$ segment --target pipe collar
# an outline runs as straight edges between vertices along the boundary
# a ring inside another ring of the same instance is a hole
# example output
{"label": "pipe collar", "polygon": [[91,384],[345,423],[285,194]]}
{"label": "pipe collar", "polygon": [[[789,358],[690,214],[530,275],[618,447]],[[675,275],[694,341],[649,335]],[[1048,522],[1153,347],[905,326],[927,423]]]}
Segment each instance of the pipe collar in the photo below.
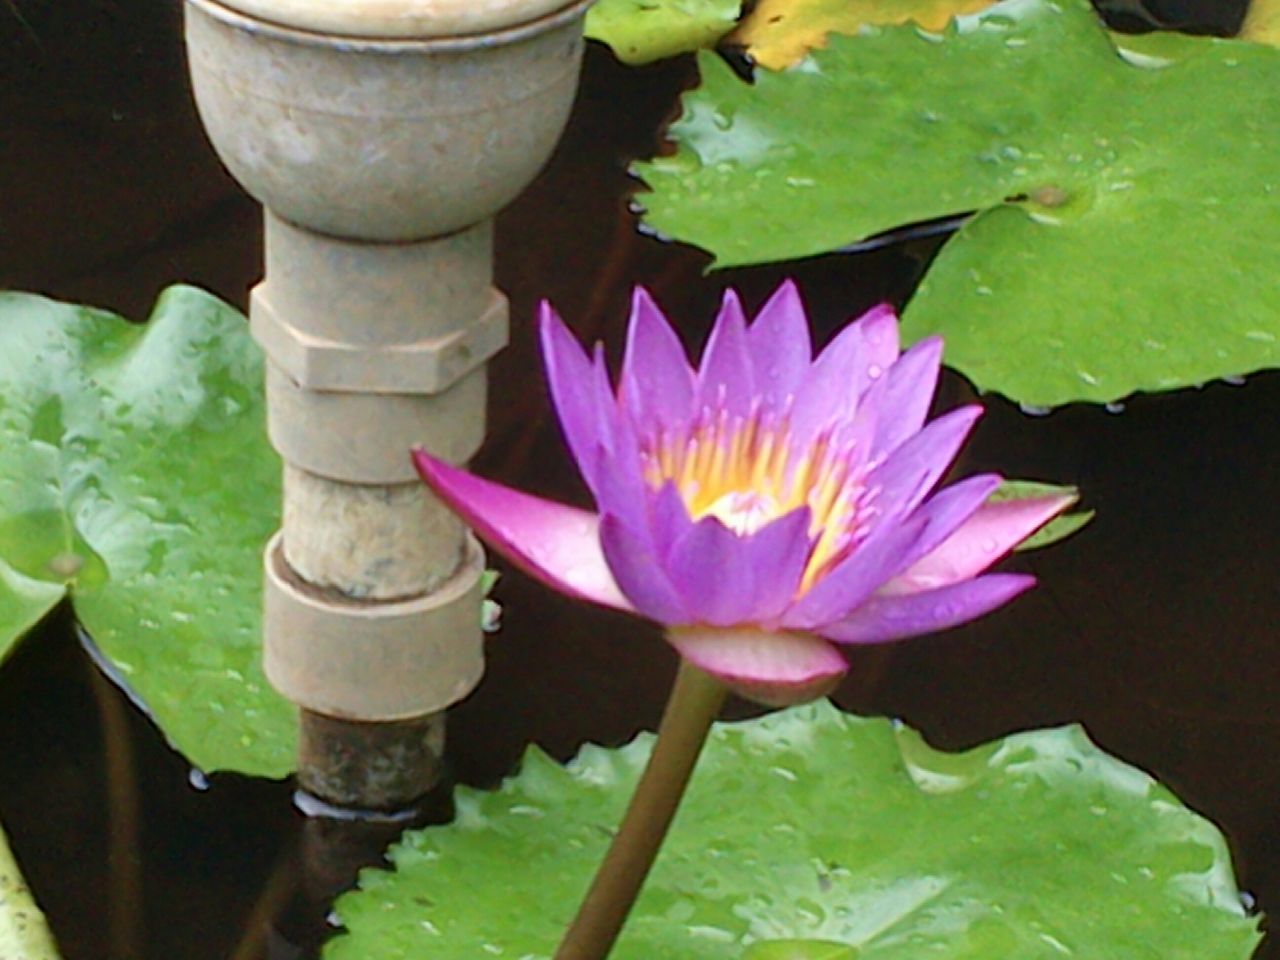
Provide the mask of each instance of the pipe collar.
{"label": "pipe collar", "polygon": [[352,484],[385,486],[418,481],[410,452],[417,445],[452,463],[463,463],[473,456],[484,440],[487,369],[479,367],[439,394],[372,394],[310,390],[298,384],[272,363],[267,363],[267,428],[272,445],[287,463],[315,475]]}
{"label": "pipe collar", "polygon": [[395,602],[361,602],[319,592],[303,583],[284,561],[281,534],[277,532],[265,550],[264,665],[267,678],[280,693],[303,708],[326,716],[365,722],[404,720],[441,711],[467,696],[479,682],[484,668],[481,621],[483,550],[473,536],[466,536],[463,559],[453,576],[437,590],[421,597]]}

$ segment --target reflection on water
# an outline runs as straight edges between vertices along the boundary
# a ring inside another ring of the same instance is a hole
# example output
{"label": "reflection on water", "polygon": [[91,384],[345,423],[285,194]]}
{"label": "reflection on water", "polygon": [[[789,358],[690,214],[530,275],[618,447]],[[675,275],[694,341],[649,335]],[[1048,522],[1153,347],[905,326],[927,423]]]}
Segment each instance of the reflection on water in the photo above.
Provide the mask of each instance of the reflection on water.
{"label": "reflection on water", "polygon": [[[938,745],[961,747],[1025,727],[1081,720],[1098,743],[1164,780],[1229,833],[1242,879],[1263,906],[1280,905],[1280,763],[1278,595],[1273,561],[1280,538],[1279,374],[1127,403],[1123,414],[1076,407],[1035,418],[994,399],[961,467],[1079,484],[1098,519],[1071,542],[1019,561],[1039,575],[1042,586],[1000,614],[930,641],[854,651],[854,669],[837,699],[856,710],[902,716]],[[356,837],[324,821],[304,831],[288,786],[217,775],[197,790],[149,723],[97,679],[63,612],[38,631],[0,674],[0,816],[70,960],[135,957],[294,957],[322,928],[327,891],[346,882],[349,860],[371,859],[384,838]],[[30,13],[40,44],[18,34],[0,75],[0,113],[17,149],[0,152],[0,283],[145,315],[156,292],[173,279],[200,282],[243,307],[260,259],[257,213],[213,162],[186,100],[175,11],[166,5],[79,0],[65,23],[44,7]],[[688,62],[627,71],[593,45],[587,58],[583,97],[552,166],[499,223],[498,282],[512,294],[512,347],[494,364],[491,439],[476,462],[482,472],[544,494],[582,502],[586,493],[560,449],[535,362],[531,319],[538,298],[549,297],[583,339],[603,338],[618,357],[630,282],[646,283],[692,345],[706,334],[723,284],[737,285],[754,308],[785,274],[800,280],[824,341],[843,322],[881,299],[901,304],[937,246],[935,237],[865,254],[703,276],[704,256],[640,236],[626,207],[628,160],[653,152],[656,130],[693,74]],[[586,739],[615,744],[656,723],[674,662],[651,627],[608,611],[585,610],[512,573],[500,582],[505,629],[490,641],[487,682],[452,716],[451,759],[459,780],[491,784],[509,769],[530,739],[566,758]],[[967,388],[953,376],[942,391],[955,403]]]}

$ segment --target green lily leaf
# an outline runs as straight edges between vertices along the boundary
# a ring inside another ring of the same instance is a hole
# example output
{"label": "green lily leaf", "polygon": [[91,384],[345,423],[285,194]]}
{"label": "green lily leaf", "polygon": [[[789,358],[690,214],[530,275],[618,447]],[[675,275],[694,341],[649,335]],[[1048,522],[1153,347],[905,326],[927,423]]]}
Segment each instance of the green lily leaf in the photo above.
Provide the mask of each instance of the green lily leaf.
{"label": "green lily leaf", "polygon": [[822,940],[767,940],[753,943],[742,956],[744,960],[856,960],[857,954],[855,949],[845,944]]}
{"label": "green lily leaf", "polygon": [[260,668],[261,547],[278,524],[279,464],[264,430],[262,360],[241,315],[197,289],[174,287],[162,295],[148,324],[140,327],[103,312],[18,294],[0,296],[0,630],[1,653],[69,590],[78,617],[124,681],[178,750],[198,767],[282,778],[292,770],[297,729],[293,708],[268,685]]}
{"label": "green lily leaf", "polygon": [[0,831],[0,957],[4,960],[58,960],[57,949],[44,917],[34,900],[16,864],[2,831]]}
{"label": "green lily leaf", "polygon": [[[1143,773],[1107,756],[1077,726],[1021,734],[960,754],[935,752],[917,735],[886,720],[859,719],[820,702],[742,723],[716,724],[660,858],[611,958],[615,960],[777,960],[781,957],[836,960],[843,944],[860,960],[1056,959],[1066,954],[1122,960],[1245,960],[1258,942],[1257,922],[1242,909],[1223,836]],[[326,945],[325,960],[378,960],[395,957],[550,956],[599,862],[651,746],[646,736],[618,750],[587,746],[566,769],[531,749],[519,774],[492,793],[459,788],[453,824],[409,833],[389,853],[396,869],[362,871],[359,890],[341,897],[335,907],[348,932]]]}
{"label": "green lily leaf", "polygon": [[641,64],[710,46],[735,26],[743,0],[599,0],[587,13],[585,28],[586,36],[606,43],[620,60],[629,64]]}
{"label": "green lily leaf", "polygon": [[[1089,523],[1095,517],[1095,510],[1067,512],[1055,518],[1016,547],[1016,551],[1026,551],[1044,547],[1067,538]],[[1079,491],[1075,487],[1023,480],[1004,480],[990,499],[994,502],[1049,496],[1059,496],[1066,495],[1078,499]]]}
{"label": "green lily leaf", "polygon": [[65,594],[65,589],[61,584],[29,578],[22,575],[0,559],[0,663],[4,659],[17,640],[49,612]]}
{"label": "green lily leaf", "polygon": [[947,338],[947,361],[978,385],[1029,405],[1052,406],[1078,400],[1109,403],[1137,391],[1165,390],[1280,365],[1280,290],[1271,277],[1280,252],[1280,219],[1274,216],[1280,178],[1280,50],[1232,40],[1182,37],[1165,45],[1178,56],[1120,55],[1086,0],[1005,0],[934,35],[912,26],[884,27],[840,38],[787,72],[758,71],[753,85],[742,81],[714,55],[701,57],[702,87],[685,97],[682,118],[670,129],[679,151],[636,167],[653,192],[641,196],[649,225],[664,235],[710,250],[720,266],[787,260],[828,252],[904,224],[979,211],[943,248],[905,314],[904,333],[912,339],[939,332]]}

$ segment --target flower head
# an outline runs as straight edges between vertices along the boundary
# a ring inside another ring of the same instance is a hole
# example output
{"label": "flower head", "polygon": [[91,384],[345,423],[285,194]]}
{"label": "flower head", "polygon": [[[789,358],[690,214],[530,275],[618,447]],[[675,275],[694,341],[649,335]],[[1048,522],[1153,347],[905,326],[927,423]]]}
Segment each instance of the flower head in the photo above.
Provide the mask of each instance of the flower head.
{"label": "flower head", "polygon": [[830,691],[848,668],[837,645],[890,641],[949,628],[989,612],[1032,585],[1031,576],[983,572],[1071,502],[1064,497],[988,503],[1001,478],[989,473],[934,491],[982,410],[965,406],[925,424],[939,372],[942,342],[934,337],[900,353],[897,318],[889,307],[875,308],[844,329],[815,359],[797,288],[786,282],[748,325],[736,294],[727,292],[698,369],[692,368],[678,338],[644,289],[636,289],[619,384],[612,387],[600,345],[589,357],[548,304],[541,308],[540,335],[550,390],[568,445],[597,504],[595,513],[553,503],[495,484],[416,451],[414,456],[424,480],[502,555],[560,592],[657,620],[682,656],[739,692],[769,704],[796,703]]}

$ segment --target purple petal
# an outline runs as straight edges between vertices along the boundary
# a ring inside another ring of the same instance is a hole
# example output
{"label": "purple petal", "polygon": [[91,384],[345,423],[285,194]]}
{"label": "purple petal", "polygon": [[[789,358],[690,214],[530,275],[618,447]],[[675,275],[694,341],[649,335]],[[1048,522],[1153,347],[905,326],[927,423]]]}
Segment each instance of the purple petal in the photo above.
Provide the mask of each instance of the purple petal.
{"label": "purple petal", "polygon": [[588,461],[580,465],[585,475],[592,477],[591,486],[600,513],[617,516],[634,529],[645,529],[649,526],[648,502],[652,494],[644,478],[635,432],[628,415],[623,411],[613,422],[610,448],[597,447]]}
{"label": "purple petal", "polygon": [[748,344],[752,357],[756,388],[765,406],[776,409],[784,404],[788,396],[794,395],[807,372],[811,361],[811,345],[807,318],[797,287],[791,280],[786,280],[762,307],[747,332]]}
{"label": "purple petal", "polygon": [[631,528],[615,516],[606,514],[602,517],[599,530],[599,540],[605,559],[622,593],[631,603],[638,613],[663,624],[687,624],[691,619],[683,601],[656,555],[651,538]]}
{"label": "purple petal", "polygon": [[422,450],[412,451],[417,469],[430,488],[494,549],[531,576],[562,593],[621,610],[632,610],[604,559],[599,532],[600,519],[597,515],[516,491],[478,477],[430,456]]}
{"label": "purple petal", "polygon": [[754,601],[755,575],[742,544],[742,539],[715,517],[708,516],[694,524],[687,534],[673,544],[667,562],[671,578],[684,600],[692,622],[717,626],[732,626],[751,622],[750,615]]}
{"label": "purple petal", "polygon": [[755,533],[746,536],[733,532],[716,517],[705,517],[673,544],[666,565],[694,622],[716,626],[730,626],[760,623],[776,619],[792,601],[803,573],[810,546],[808,531],[810,511],[803,507],[769,523]]}
{"label": "purple petal", "polygon": [[[539,311],[539,333],[549,389],[568,446],[589,486],[594,486],[592,468],[598,446],[609,446],[610,439],[607,435],[607,415],[611,402],[602,405],[599,389],[603,364],[598,350],[595,362],[590,361],[579,343],[550,305],[544,301]],[[607,372],[603,377],[607,387]]]}
{"label": "purple petal", "polygon": [[892,594],[913,593],[936,588],[969,579],[985,570],[1050,520],[1069,507],[1076,499],[1069,495],[985,503],[936,548],[884,586],[884,592]]}
{"label": "purple petal", "polygon": [[830,432],[830,442],[834,449],[847,451],[852,476],[862,476],[867,468],[873,449],[873,441],[883,417],[893,417],[893,411],[887,408],[883,402],[886,383],[883,379],[869,385],[859,399],[853,415],[836,422]]}
{"label": "purple petal", "polygon": [[633,294],[630,320],[620,382],[622,400],[640,431],[648,435],[664,424],[669,425],[685,421],[691,413],[694,385],[694,375],[680,340],[645,289],[637,286]]}
{"label": "purple petal", "polygon": [[829,693],[848,670],[848,665],[837,649],[823,639],[808,634],[776,633],[751,629],[714,629],[695,627],[668,630],[668,638],[681,656],[740,695],[771,706],[785,706],[806,702]]}
{"label": "purple petal", "polygon": [[756,573],[754,588],[754,602],[750,615],[752,622],[769,623],[780,617],[793,601],[798,590],[812,548],[812,540],[809,534],[811,511],[803,506],[771,522],[745,540],[744,548],[751,556],[749,561]]}
{"label": "purple petal", "polygon": [[876,513],[870,521],[872,525],[895,522],[915,509],[948,469],[982,412],[982,407],[974,405],[957,409],[931,422],[904,442],[887,459],[868,474],[867,483],[874,492],[874,505]]}
{"label": "purple petal", "polygon": [[655,550],[660,561],[665,563],[674,544],[691,531],[693,523],[683,499],[674,483],[668,481],[651,500],[651,516],[650,525]]}
{"label": "purple petal", "polygon": [[834,419],[850,419],[869,386],[882,380],[898,356],[899,345],[896,316],[890,307],[883,305],[873,309],[841,331],[819,355],[797,392],[792,414],[792,435],[797,445],[807,445],[815,435]]}
{"label": "purple petal", "polygon": [[730,415],[746,417],[749,413],[755,397],[751,355],[748,346],[744,314],[736,293],[731,290],[726,290],[721,308],[705,348],[697,378],[697,395],[696,404],[698,408],[725,409]]}
{"label": "purple petal", "polygon": [[932,590],[905,595],[873,597],[846,618],[822,629],[823,635],[839,643],[875,643],[892,641],[941,631],[977,618],[999,607],[1034,585],[1034,577],[1018,574],[991,574]]}
{"label": "purple petal", "polygon": [[916,553],[915,546],[926,534],[927,518],[912,517],[906,522],[889,526],[872,535],[852,553],[820,579],[783,614],[780,622],[784,627],[805,630],[812,630],[845,617],[885,583],[908,566]]}
{"label": "purple petal", "polygon": [[923,535],[914,545],[909,557],[909,566],[904,567],[903,572],[947,541],[979,510],[1001,483],[1000,475],[993,474],[981,474],[959,481],[937,492],[914,512],[913,519],[923,519],[926,525]]}
{"label": "purple petal", "polygon": [[883,402],[885,409],[892,413],[881,420],[873,446],[876,459],[882,459],[919,431],[925,420],[932,402],[940,369],[943,341],[938,337],[930,337],[918,343],[898,359],[889,369]]}
{"label": "purple petal", "polygon": [[897,522],[875,534],[825,575],[783,618],[783,624],[823,632],[829,623],[842,620],[875,594],[885,592],[885,586],[944,542],[974,514],[1000,483],[997,475],[979,475],[954,484],[935,495],[904,522]]}

